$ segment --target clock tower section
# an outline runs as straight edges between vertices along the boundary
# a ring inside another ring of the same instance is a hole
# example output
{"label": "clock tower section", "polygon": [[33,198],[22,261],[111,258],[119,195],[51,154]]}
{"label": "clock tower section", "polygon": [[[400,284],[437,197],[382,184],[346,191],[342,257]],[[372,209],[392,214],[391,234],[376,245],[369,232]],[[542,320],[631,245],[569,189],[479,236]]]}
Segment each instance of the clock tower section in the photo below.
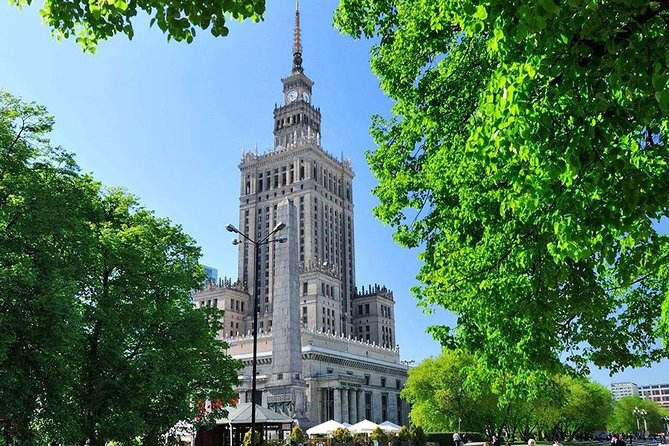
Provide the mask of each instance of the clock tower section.
{"label": "clock tower section", "polygon": [[296,8],[293,54],[293,67],[290,75],[282,80],[284,104],[274,108],[274,147],[287,147],[302,139],[316,140],[320,147],[320,130],[321,118],[320,109],[315,107],[311,103],[313,81],[304,74],[302,64],[302,55],[299,8]]}

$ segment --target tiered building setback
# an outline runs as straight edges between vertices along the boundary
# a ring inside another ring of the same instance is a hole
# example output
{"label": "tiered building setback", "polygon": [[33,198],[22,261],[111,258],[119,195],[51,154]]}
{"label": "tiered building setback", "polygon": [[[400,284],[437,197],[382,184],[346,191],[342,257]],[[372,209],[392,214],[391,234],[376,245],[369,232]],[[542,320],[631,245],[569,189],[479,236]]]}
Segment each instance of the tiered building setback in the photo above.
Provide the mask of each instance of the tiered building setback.
{"label": "tiered building setback", "polygon": [[258,258],[254,259],[253,245],[239,244],[238,279],[233,282],[227,279],[208,282],[203,290],[194,295],[196,306],[213,305],[225,310],[224,329],[220,335],[230,344],[229,353],[245,362],[239,393],[241,402],[251,402],[252,331],[254,297],[258,304],[258,349],[257,400],[264,406],[294,417],[307,427],[332,419],[353,424],[365,418],[377,422],[388,420],[398,424],[406,424],[407,408],[398,395],[407,378],[407,367],[401,363],[395,340],[394,299],[392,291],[378,284],[356,289],[355,271],[353,182],[354,174],[349,159],[337,159],[324,149],[321,142],[321,112],[312,102],[313,82],[303,73],[299,9],[296,9],[292,72],[283,80],[283,104],[274,108],[274,148],[265,154],[244,153],[239,168],[241,173],[239,219],[239,230],[257,240],[263,239],[281,221],[287,226],[278,236],[287,237],[287,243],[271,243],[260,247]]}

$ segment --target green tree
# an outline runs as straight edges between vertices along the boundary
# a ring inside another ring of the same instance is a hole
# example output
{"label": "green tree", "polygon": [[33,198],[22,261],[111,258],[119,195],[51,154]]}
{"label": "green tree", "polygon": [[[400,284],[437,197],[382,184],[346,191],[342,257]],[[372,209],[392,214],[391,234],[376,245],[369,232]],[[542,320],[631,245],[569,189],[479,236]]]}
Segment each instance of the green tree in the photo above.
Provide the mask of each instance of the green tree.
{"label": "green tree", "polygon": [[373,441],[377,441],[379,445],[383,446],[384,445],[388,442],[388,436],[386,432],[379,427],[377,427],[372,431],[370,435],[370,439]]}
{"label": "green tree", "polygon": [[71,395],[78,385],[77,352],[81,337],[81,306],[75,298],[80,282],[86,275],[87,251],[92,239],[87,222],[98,187],[87,177],[80,175],[70,155],[50,147],[46,136],[53,126],[53,119],[47,115],[44,107],[24,102],[0,90],[0,433],[6,445],[13,445],[19,439],[28,443],[36,439],[32,426],[36,421],[59,442],[72,441],[74,426],[70,414],[78,412],[65,395]]}
{"label": "green tree", "polygon": [[335,19],[343,33],[376,38],[371,64],[384,90],[395,102],[391,118],[373,117],[372,134],[378,148],[367,155],[371,169],[378,180],[376,217],[396,228],[395,239],[403,246],[421,248],[422,265],[414,293],[423,307],[442,306],[458,315],[457,330],[444,326],[432,327],[432,334],[446,346],[459,345],[482,356],[492,369],[524,375],[556,373],[565,368],[585,374],[589,363],[614,370],[646,365],[669,355],[669,349],[654,345],[658,335],[669,341],[668,257],[667,236],[658,232],[655,224],[669,213],[669,166],[666,147],[669,107],[669,3],[657,1],[506,1],[418,2],[410,0],[341,0]]}
{"label": "green tree", "polygon": [[560,438],[572,438],[584,437],[597,430],[602,430],[613,409],[613,395],[607,387],[588,379],[582,378],[574,378],[563,376],[567,390],[566,404],[562,405],[562,434]]}
{"label": "green tree", "polygon": [[[547,381],[539,381],[527,384],[540,387],[533,397],[523,393],[515,396],[513,386],[506,387],[485,382],[486,377],[492,376],[482,360],[476,360],[472,355],[458,351],[445,350],[436,358],[429,358],[410,370],[408,380],[401,394],[411,405],[410,417],[414,425],[419,425],[428,431],[455,431],[461,418],[463,430],[501,434],[506,431],[511,439],[517,434],[525,440],[533,436],[548,437],[573,438],[603,427],[611,413],[613,401],[611,392],[603,386],[585,378],[562,375],[555,376]],[[507,382],[514,382],[514,377],[508,374],[504,377]]]}
{"label": "green tree", "polygon": [[468,379],[479,364],[471,354],[458,350],[444,350],[438,357],[425,359],[417,366],[409,370],[407,381],[400,395],[411,405],[410,417],[413,424],[420,426],[428,432],[453,431],[458,428],[458,419],[462,420],[462,427],[469,431],[485,431],[486,424],[495,418],[498,408],[498,399],[488,388],[471,389],[468,385]]}
{"label": "green tree", "polygon": [[[198,401],[227,402],[235,397],[230,384],[236,383],[240,364],[225,354],[226,344],[216,339],[222,313],[213,309],[195,309],[190,298],[191,292],[202,284],[205,276],[199,262],[200,251],[191,238],[169,222],[140,207],[135,198],[117,189],[102,194],[93,228],[97,238],[94,261],[85,266],[90,273],[79,297],[84,301],[85,341],[82,357],[82,381],[80,403],[86,410],[81,411],[84,438],[93,446],[110,439],[127,442],[140,435],[145,444],[154,444],[178,420],[192,418]],[[211,404],[210,418],[221,414],[222,405]]]}
{"label": "green tree", "polygon": [[606,420],[610,417],[613,407],[613,397],[611,391],[602,385],[582,377],[563,376],[553,378],[554,385],[551,394],[541,399],[537,406],[539,408],[533,412],[537,422],[537,429],[547,438],[573,439],[587,437],[592,432],[599,429],[604,431]]}
{"label": "green tree", "polygon": [[404,425],[403,424],[397,434],[397,438],[400,442],[411,441],[411,433],[409,429]]}
{"label": "green tree", "polygon": [[305,442],[308,438],[302,429],[298,426],[294,426],[291,431],[290,437],[290,441],[292,444],[296,444]]}
{"label": "green tree", "polygon": [[[240,21],[250,19],[256,22],[263,19],[265,8],[265,0],[212,0],[193,2],[187,2],[168,0],[119,0],[102,2],[50,0],[45,0],[40,11],[42,18],[48,25],[57,39],[74,37],[84,51],[95,52],[98,43],[122,32],[131,40],[134,35],[134,20],[138,14],[150,17],[150,26],[157,24],[160,30],[170,39],[191,43],[196,34],[196,29],[209,30],[213,36],[225,36],[230,32],[225,20],[230,17]],[[20,8],[32,4],[33,0],[10,0],[10,3]]]}
{"label": "green tree", "polygon": [[610,432],[629,433],[633,433],[642,432],[644,428],[643,421],[639,419],[639,428],[637,428],[637,420],[634,409],[646,410],[646,423],[650,433],[664,432],[664,424],[661,418],[663,416],[669,416],[669,411],[663,408],[657,403],[651,400],[643,399],[637,396],[623,397],[616,401],[608,423],[608,428]]}
{"label": "green tree", "polygon": [[352,434],[351,433],[347,428],[343,427],[343,428],[336,428],[332,435],[335,442],[340,443],[345,443],[350,442],[353,438]]}
{"label": "green tree", "polygon": [[[232,400],[240,363],[226,354],[227,344],[217,339],[223,313],[215,309],[195,309],[190,298],[191,292],[202,284],[205,274],[198,262],[200,252],[193,240],[178,227],[140,207],[135,198],[120,190],[105,190],[88,176],[80,174],[71,156],[50,147],[46,136],[53,122],[42,107],[26,104],[6,93],[0,93],[0,319],[0,431],[6,444],[81,444],[100,445],[111,439],[125,445],[140,438],[145,445],[157,444],[176,422],[200,416],[203,424],[223,415],[223,403]],[[197,409],[203,401],[211,401],[210,410],[200,414]]]}
{"label": "green tree", "polygon": [[412,444],[419,446],[425,446],[427,438],[422,427],[418,425],[412,424],[410,429],[412,440],[413,438]]}
{"label": "green tree", "polygon": [[[251,444],[251,429],[249,429],[245,434],[243,440],[243,445],[246,446],[250,446]],[[255,441],[255,444],[258,445],[262,443],[262,433],[256,430],[255,433],[254,437]]]}

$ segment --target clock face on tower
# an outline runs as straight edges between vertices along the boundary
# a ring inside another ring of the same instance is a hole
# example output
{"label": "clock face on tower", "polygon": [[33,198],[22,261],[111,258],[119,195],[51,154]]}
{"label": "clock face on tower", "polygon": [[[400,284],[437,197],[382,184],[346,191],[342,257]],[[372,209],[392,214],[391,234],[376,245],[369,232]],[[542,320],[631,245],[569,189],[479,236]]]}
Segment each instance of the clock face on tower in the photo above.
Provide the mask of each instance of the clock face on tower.
{"label": "clock face on tower", "polygon": [[286,97],[288,102],[292,102],[296,100],[298,95],[297,91],[292,89],[290,90],[289,90]]}

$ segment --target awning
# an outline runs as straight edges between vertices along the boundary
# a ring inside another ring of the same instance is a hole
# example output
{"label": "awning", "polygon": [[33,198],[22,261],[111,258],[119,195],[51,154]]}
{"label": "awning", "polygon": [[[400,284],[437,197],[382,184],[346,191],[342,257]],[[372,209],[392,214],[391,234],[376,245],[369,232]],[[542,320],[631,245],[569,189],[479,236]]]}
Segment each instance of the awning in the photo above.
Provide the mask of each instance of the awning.
{"label": "awning", "polygon": [[329,435],[337,429],[346,427],[342,424],[333,420],[330,420],[315,426],[311,428],[306,431],[307,435]]}

